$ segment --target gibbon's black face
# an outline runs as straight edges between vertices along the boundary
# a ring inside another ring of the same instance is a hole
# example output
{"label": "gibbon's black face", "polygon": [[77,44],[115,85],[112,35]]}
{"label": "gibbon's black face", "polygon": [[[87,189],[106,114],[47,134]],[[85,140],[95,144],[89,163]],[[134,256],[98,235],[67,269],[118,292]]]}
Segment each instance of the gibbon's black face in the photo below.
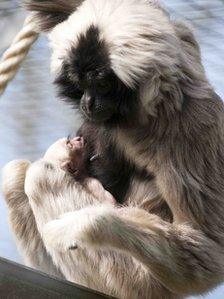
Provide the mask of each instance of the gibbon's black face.
{"label": "gibbon's black face", "polygon": [[76,107],[78,106],[86,118],[94,122],[100,123],[103,122],[124,122],[131,118],[131,114],[136,114],[137,104],[137,92],[130,89],[117,77],[111,68],[108,50],[107,49],[106,43],[99,38],[99,31],[97,27],[91,26],[87,31],[85,35],[80,35],[77,46],[72,48],[66,61],[64,61],[60,75],[56,78],[55,83],[58,86],[59,94]]}

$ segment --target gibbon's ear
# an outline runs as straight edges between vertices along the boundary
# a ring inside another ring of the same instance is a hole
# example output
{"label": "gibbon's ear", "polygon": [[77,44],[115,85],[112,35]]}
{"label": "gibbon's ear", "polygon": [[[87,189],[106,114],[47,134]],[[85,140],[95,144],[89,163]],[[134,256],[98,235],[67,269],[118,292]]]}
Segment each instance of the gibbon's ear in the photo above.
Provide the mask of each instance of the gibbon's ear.
{"label": "gibbon's ear", "polygon": [[55,27],[58,24],[66,20],[77,8],[84,0],[23,0],[23,4],[26,10],[33,12],[34,18],[41,31],[49,31]]}

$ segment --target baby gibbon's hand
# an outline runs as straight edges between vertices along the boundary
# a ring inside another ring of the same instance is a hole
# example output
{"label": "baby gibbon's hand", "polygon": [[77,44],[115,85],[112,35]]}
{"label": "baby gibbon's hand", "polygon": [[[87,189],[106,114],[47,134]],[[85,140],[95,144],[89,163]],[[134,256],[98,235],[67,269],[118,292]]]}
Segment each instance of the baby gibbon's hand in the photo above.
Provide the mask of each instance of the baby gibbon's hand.
{"label": "baby gibbon's hand", "polygon": [[114,205],[116,205],[116,201],[112,194],[105,190],[101,183],[96,179],[94,178],[86,178],[84,182],[85,185],[88,191],[95,197],[100,200],[105,201]]}

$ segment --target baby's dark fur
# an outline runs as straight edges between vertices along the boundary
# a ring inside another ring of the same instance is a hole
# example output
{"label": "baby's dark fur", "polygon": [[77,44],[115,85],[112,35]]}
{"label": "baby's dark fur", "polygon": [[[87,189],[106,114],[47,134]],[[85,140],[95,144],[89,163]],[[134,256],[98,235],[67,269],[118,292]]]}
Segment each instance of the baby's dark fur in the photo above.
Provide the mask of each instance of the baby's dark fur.
{"label": "baby's dark fur", "polygon": [[[105,130],[101,130],[98,126],[86,121],[82,126],[77,133],[77,136],[82,136],[86,142],[85,149],[85,166],[87,173],[89,177],[94,177],[100,181],[106,190],[107,190],[114,196],[118,203],[125,204],[126,197],[130,188],[131,180],[137,178],[143,182],[153,180],[153,175],[144,170],[139,170],[132,162],[127,160],[122,153],[118,150],[111,137],[109,132]],[[95,159],[91,161],[91,157],[95,157]],[[105,144],[104,140],[108,140]]]}

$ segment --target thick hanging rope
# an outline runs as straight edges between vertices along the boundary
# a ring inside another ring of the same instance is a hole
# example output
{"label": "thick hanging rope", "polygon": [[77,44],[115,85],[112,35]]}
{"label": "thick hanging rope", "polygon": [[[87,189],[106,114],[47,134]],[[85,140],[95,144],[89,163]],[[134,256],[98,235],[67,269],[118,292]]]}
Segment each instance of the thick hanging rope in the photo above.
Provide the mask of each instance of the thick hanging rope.
{"label": "thick hanging rope", "polygon": [[32,20],[32,14],[26,18],[24,25],[22,29],[15,38],[10,46],[3,55],[2,59],[0,61],[0,96],[4,93],[8,83],[13,79],[17,72],[21,64],[27,55],[30,49],[33,44],[37,39],[39,35],[38,30],[36,24]]}

